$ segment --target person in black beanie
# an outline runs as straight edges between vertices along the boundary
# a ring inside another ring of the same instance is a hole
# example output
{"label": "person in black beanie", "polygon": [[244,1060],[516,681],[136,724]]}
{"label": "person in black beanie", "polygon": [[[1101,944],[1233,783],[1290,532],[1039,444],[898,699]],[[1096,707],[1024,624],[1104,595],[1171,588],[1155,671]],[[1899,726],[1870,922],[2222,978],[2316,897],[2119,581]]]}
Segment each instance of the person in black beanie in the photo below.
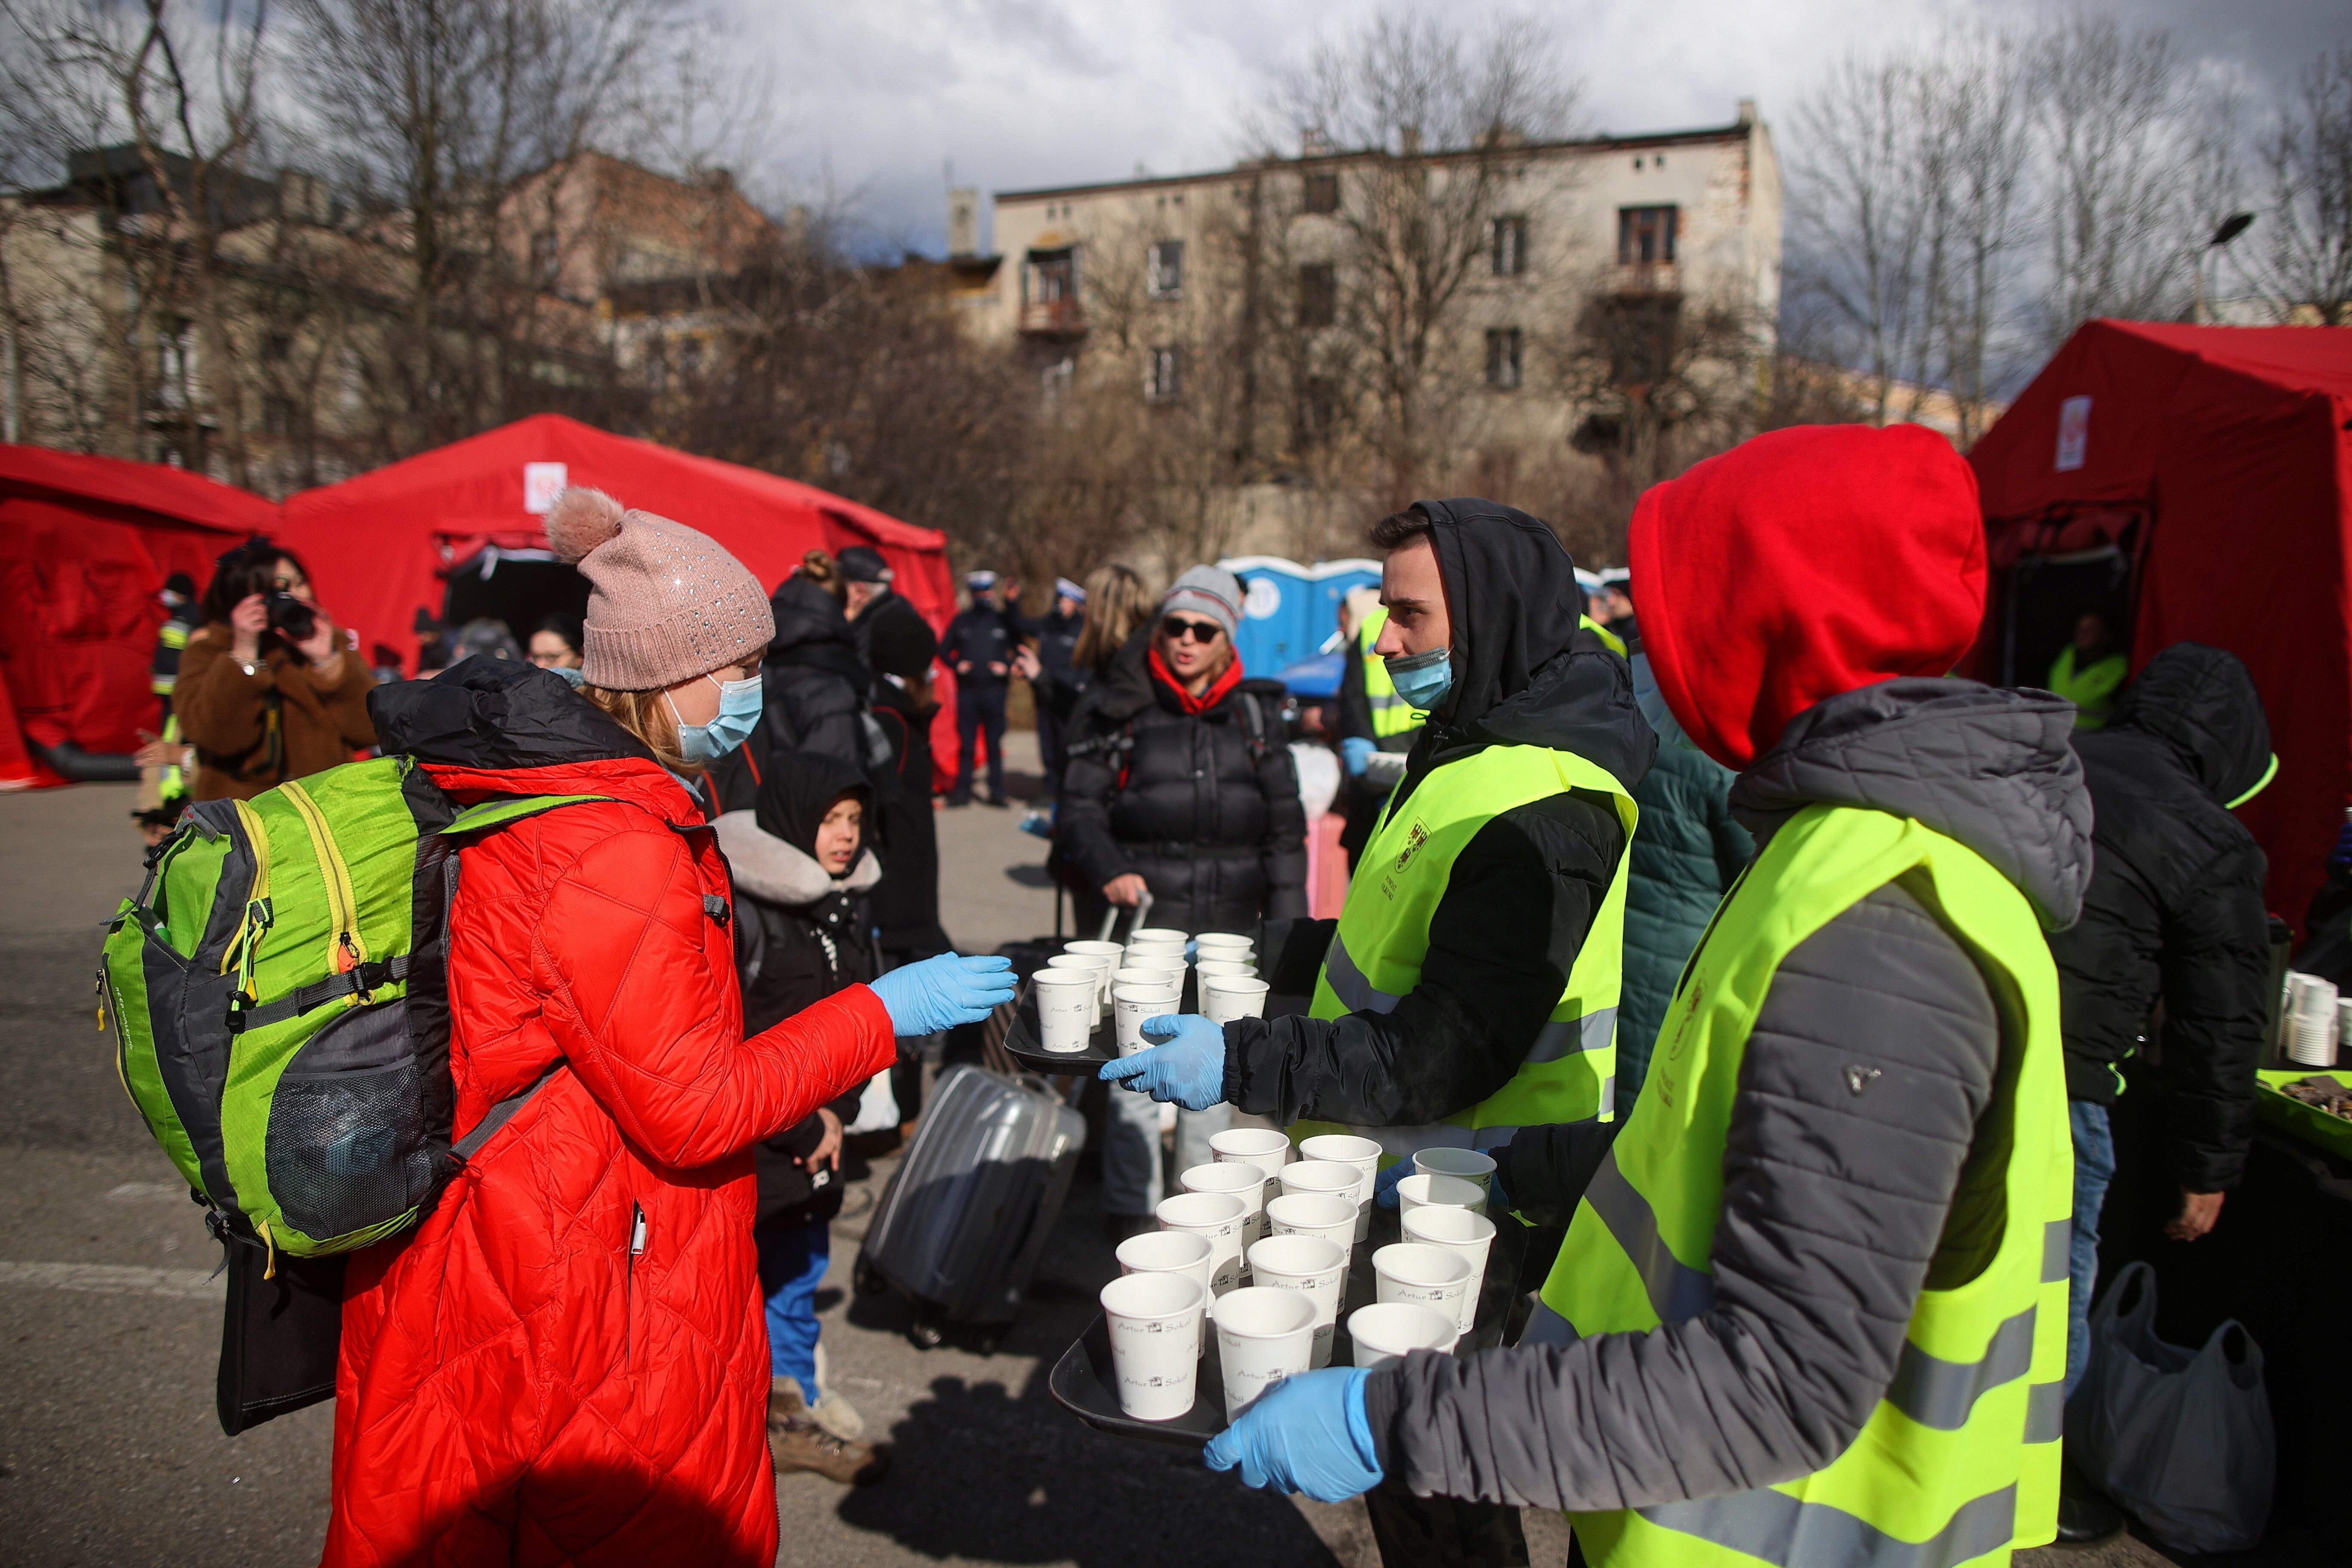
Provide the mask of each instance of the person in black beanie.
{"label": "person in black beanie", "polygon": [[[883,875],[879,860],[864,838],[874,791],[857,764],[820,754],[786,750],[771,758],[751,808],[720,815],[715,831],[733,876],[737,959],[746,1030],[762,1031],[844,988],[871,982],[879,972],[865,900]],[[810,1470],[860,1486],[879,1479],[890,1463],[888,1446],[860,1443],[863,1421],[840,1395],[821,1387],[814,1295],[829,1260],[829,1224],[842,1206],[838,1156],[844,1125],[856,1116],[862,1085],[753,1147],[759,1194],[754,1230],[772,1357],[770,1443],[778,1470]]]}

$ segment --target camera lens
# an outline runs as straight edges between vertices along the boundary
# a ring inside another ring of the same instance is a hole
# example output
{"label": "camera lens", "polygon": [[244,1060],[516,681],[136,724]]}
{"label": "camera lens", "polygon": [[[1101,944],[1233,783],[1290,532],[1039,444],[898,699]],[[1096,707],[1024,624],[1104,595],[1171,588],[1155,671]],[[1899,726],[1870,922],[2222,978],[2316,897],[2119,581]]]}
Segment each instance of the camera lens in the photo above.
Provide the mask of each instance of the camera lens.
{"label": "camera lens", "polygon": [[316,611],[313,606],[283,591],[268,594],[267,605],[271,627],[288,641],[299,642],[310,639],[316,632]]}

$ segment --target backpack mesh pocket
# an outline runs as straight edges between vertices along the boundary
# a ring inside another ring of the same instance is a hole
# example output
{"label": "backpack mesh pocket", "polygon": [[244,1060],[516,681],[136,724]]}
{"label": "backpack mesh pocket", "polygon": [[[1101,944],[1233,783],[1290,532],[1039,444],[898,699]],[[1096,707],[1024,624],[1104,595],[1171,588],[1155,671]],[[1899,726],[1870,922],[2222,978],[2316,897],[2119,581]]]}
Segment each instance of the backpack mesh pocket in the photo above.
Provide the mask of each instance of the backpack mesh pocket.
{"label": "backpack mesh pocket", "polygon": [[413,1059],[377,1068],[320,1074],[286,1074],[278,1082],[269,1109],[266,1159],[268,1184],[286,1222],[313,1240],[328,1240],[393,1218],[421,1202],[431,1191],[433,1159],[425,1142],[419,1072]]}

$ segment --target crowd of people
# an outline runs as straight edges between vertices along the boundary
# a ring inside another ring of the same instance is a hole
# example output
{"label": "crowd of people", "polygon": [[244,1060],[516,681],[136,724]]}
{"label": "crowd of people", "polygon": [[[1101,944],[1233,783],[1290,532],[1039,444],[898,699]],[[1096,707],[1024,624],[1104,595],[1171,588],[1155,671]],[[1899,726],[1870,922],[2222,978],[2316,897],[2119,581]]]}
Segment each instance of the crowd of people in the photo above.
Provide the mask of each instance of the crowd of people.
{"label": "crowd of people", "polygon": [[[1193,563],[1157,595],[1125,564],[1055,579],[1047,614],[1024,616],[1019,584],[979,569],[937,638],[874,549],[814,552],[772,594],[692,526],[575,489],[548,514],[550,539],[590,584],[585,618],[454,632],[423,679],[380,684],[313,595],[299,559],[262,539],[227,553],[200,599],[181,581],[157,665],[158,766],[189,799],[247,798],[374,749],[412,757],[452,799],[593,795],[468,844],[449,918],[448,999],[458,1127],[538,1087],[411,1236],[356,1254],[346,1287],[329,1562],[564,1560],[590,1544],[660,1562],[769,1563],[772,1468],[870,1484],[890,1459],[826,1376],[816,1314],[846,1128],[918,1116],[924,1036],[981,1020],[1013,994],[1007,960],[956,956],[941,926],[930,731],[934,667],[953,671],[958,753],[942,805],[1008,803],[1003,742],[1015,679],[1034,696],[1054,874],[1086,933],[1122,919],[1189,931],[1260,931],[1267,979],[1305,1010],[1218,1024],[1188,1014],[1147,1022],[1148,1048],[1106,1067],[1100,1180],[1113,1240],[1140,1227],[1236,1111],[1380,1142],[1386,1203],[1415,1150],[1476,1148],[1550,1263],[1516,1347],[1290,1377],[1209,1445],[1207,1461],[1259,1487],[1366,1502],[1386,1563],[1525,1563],[1519,1506],[1567,1510],[1583,1563],[1623,1568],[1748,1558],[1808,1567],[1961,1560],[2115,1528],[2102,1500],[2060,1482],[2065,1400],[2079,1380],[2124,1068],[2164,1100],[2182,1240],[2209,1233],[2244,1169],[2272,948],[2261,850],[2231,813],[2275,771],[2259,696],[2237,658],[2195,643],[2162,650],[2130,679],[2105,617],[2086,613],[2044,692],[1955,678],[1984,614],[1982,527],[1966,464],[1927,431],[1824,426],[1764,435],[1647,493],[1632,521],[1629,567],[1591,588],[1543,521],[1479,498],[1422,501],[1370,524],[1382,586],[1346,606],[1339,695],[1306,710],[1238,658],[1244,585],[1222,565]],[[1352,879],[1337,919],[1311,920],[1298,746],[1336,761]]]}

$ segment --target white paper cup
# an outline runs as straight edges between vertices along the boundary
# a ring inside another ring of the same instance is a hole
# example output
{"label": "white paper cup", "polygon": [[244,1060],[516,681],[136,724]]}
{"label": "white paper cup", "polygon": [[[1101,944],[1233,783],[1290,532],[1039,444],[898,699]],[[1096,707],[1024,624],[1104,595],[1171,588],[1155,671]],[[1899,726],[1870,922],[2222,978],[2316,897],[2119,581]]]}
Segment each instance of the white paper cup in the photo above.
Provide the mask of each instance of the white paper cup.
{"label": "white paper cup", "polygon": [[1097,979],[1089,970],[1048,968],[1037,972],[1033,980],[1042,1047],[1045,1051],[1059,1054],[1080,1054],[1087,1048],[1096,1020],[1097,990]]}
{"label": "white paper cup", "polygon": [[1096,954],[1063,953],[1049,958],[1046,965],[1049,970],[1076,970],[1089,974],[1096,981],[1099,1012],[1100,1007],[1108,1005],[1110,980],[1117,960],[1111,955]]}
{"label": "white paper cup", "polygon": [[1181,995],[1181,971],[1172,972],[1160,967],[1142,967],[1130,964],[1124,964],[1113,972],[1111,990],[1115,1000],[1118,989],[1122,987],[1148,988],[1166,991],[1171,994],[1171,999]]}
{"label": "white paper cup", "polygon": [[1449,1206],[1423,1205],[1402,1216],[1402,1230],[1405,1240],[1440,1247],[1459,1256],[1470,1267],[1472,1282],[1455,1316],[1459,1332],[1468,1334],[1475,1325],[1481,1287],[1496,1230],[1494,1223],[1485,1215]]}
{"label": "white paper cup", "polygon": [[1484,1215],[1486,1194],[1474,1183],[1456,1177],[1443,1175],[1416,1174],[1402,1179],[1398,1184],[1401,1214],[1408,1214],[1425,1205],[1459,1207]]}
{"label": "white paper cup", "polygon": [[1246,1161],[1258,1166],[1270,1181],[1277,1178],[1281,1169],[1291,1161],[1293,1148],[1287,1136],[1279,1131],[1259,1128],[1233,1128],[1213,1135],[1210,1142],[1215,1162]]}
{"label": "white paper cup", "polygon": [[1480,1189],[1482,1195],[1489,1192],[1491,1180],[1497,1164],[1491,1155],[1475,1150],[1453,1147],[1436,1147],[1417,1152],[1412,1157],[1415,1172],[1422,1174],[1452,1176],[1473,1183]]}
{"label": "white paper cup", "polygon": [[1197,962],[1193,967],[1195,974],[1204,987],[1213,981],[1223,979],[1257,979],[1257,969],[1254,963],[1220,959],[1209,959]]}
{"label": "white paper cup", "polygon": [[1325,1161],[1345,1164],[1360,1171],[1360,1182],[1355,1196],[1359,1206],[1355,1240],[1360,1242],[1368,1237],[1380,1161],[1383,1152],[1378,1142],[1349,1134],[1323,1134],[1306,1139],[1299,1146],[1299,1153],[1306,1161]]}
{"label": "white paper cup", "polygon": [[1255,1285],[1306,1293],[1317,1307],[1310,1369],[1320,1369],[1329,1364],[1338,1315],[1345,1288],[1349,1254],[1347,1247],[1321,1237],[1297,1234],[1269,1237],[1253,1245],[1245,1254]]}
{"label": "white paper cup", "polygon": [[1430,1349],[1450,1353],[1459,1336],[1445,1315],[1423,1304],[1398,1302],[1367,1305],[1349,1314],[1348,1324],[1351,1337],[1354,1365],[1360,1369],[1374,1369],[1403,1358],[1412,1349]]}
{"label": "white paper cup", "polygon": [[1245,1212],[1242,1199],[1229,1193],[1184,1193],[1162,1200],[1154,1214],[1161,1229],[1196,1235],[1209,1241],[1212,1247],[1211,1282],[1212,1294],[1222,1295],[1237,1287],[1243,1262],[1243,1234]]}
{"label": "white paper cup", "polygon": [[1354,1166],[1333,1162],[1301,1159],[1285,1165],[1276,1177],[1284,1194],[1322,1193],[1338,1198],[1353,1205],[1361,1177]]}
{"label": "white paper cup", "polygon": [[1227,1419],[1234,1420],[1276,1382],[1309,1370],[1317,1310],[1311,1299],[1300,1291],[1252,1286],[1219,1297],[1211,1310],[1218,1338]]}
{"label": "white paper cup", "polygon": [[2306,1067],[2329,1067],[2334,1065],[2336,1042],[2330,1025],[2334,1020],[2315,1017],[2299,1012],[2289,1015],[2286,1020],[2286,1055],[2295,1065]]}
{"label": "white paper cup", "polygon": [[1115,942],[1093,940],[1072,940],[1064,944],[1064,954],[1107,957],[1115,960],[1124,952],[1124,944]]}
{"label": "white paper cup", "polygon": [[1178,1012],[1178,997],[1173,988],[1124,984],[1114,988],[1114,1005],[1116,1041],[1121,1058],[1137,1054],[1152,1045],[1140,1035],[1142,1022],[1149,1017],[1173,1015]]}
{"label": "white paper cup", "polygon": [[1181,952],[1190,939],[1189,933],[1171,928],[1143,928],[1130,933],[1127,942],[1130,950],[1139,946],[1164,947],[1171,944]]}
{"label": "white paper cup", "polygon": [[1354,1228],[1353,1203],[1345,1196],[1328,1192],[1287,1193],[1269,1200],[1265,1209],[1269,1230],[1274,1236],[1298,1235],[1314,1236],[1331,1241],[1345,1252],[1351,1249]]}
{"label": "white paper cup", "polygon": [[[1158,1230],[1137,1233],[1119,1244],[1115,1253],[1122,1274],[1161,1273],[1180,1275],[1199,1284],[1205,1300],[1212,1299],[1213,1247],[1206,1237],[1191,1232],[1172,1230]],[[1204,1334],[1200,1342],[1204,1354],[1207,1340]]]}
{"label": "white paper cup", "polygon": [[1201,1008],[1202,1016],[1221,1025],[1246,1016],[1262,1016],[1270,985],[1263,979],[1214,975],[1202,979]]}
{"label": "white paper cup", "polygon": [[1444,1313],[1450,1326],[1459,1324],[1465,1295],[1474,1292],[1477,1282],[1465,1258],[1445,1248],[1418,1242],[1402,1242],[1377,1248],[1372,1255],[1377,1302],[1415,1302]]}
{"label": "white paper cup", "polygon": [[1197,935],[1192,939],[1196,954],[1199,959],[1220,958],[1234,958],[1246,961],[1255,951],[1254,939],[1237,933],[1204,932]]}
{"label": "white paper cup", "polygon": [[1105,1286],[1098,1296],[1108,1325],[1118,1401],[1123,1413],[1136,1419],[1168,1420],[1188,1414],[1194,1401],[1206,1295],[1197,1280],[1179,1273],[1154,1271],[1127,1274]]}
{"label": "white paper cup", "polygon": [[1214,1162],[1189,1168],[1181,1174],[1178,1182],[1184,1191],[1227,1193],[1241,1199],[1244,1205],[1244,1252],[1265,1235],[1263,1207],[1266,1179],[1262,1170],[1251,1162]]}

